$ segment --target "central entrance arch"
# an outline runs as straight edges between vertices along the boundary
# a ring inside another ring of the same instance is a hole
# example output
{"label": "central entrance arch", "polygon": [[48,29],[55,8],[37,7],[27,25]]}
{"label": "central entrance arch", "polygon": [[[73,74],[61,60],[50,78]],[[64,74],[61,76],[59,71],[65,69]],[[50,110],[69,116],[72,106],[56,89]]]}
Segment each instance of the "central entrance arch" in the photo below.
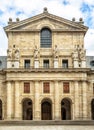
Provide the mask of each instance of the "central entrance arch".
{"label": "central entrance arch", "polygon": [[30,99],[24,99],[22,103],[23,115],[23,120],[32,120],[33,118],[33,109],[32,100]]}
{"label": "central entrance arch", "polygon": [[41,108],[41,119],[44,120],[52,120],[52,104],[50,100],[46,99],[42,101]]}
{"label": "central entrance arch", "polygon": [[69,99],[65,98],[61,101],[61,119],[64,120],[71,120],[71,103]]}

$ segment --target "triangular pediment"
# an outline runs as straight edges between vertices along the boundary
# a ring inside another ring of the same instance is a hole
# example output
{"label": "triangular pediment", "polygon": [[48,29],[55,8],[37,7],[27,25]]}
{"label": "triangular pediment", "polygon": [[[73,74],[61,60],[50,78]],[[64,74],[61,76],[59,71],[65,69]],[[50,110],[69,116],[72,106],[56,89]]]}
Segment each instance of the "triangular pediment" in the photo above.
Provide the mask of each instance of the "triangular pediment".
{"label": "triangular pediment", "polygon": [[80,23],[75,22],[73,21],[67,20],[63,18],[47,13],[44,13],[37,15],[33,17],[29,18],[25,20],[20,21],[13,23],[10,24],[4,28],[6,32],[13,31],[35,31],[33,30],[37,31],[40,30],[44,27],[48,27],[53,30],[64,31],[81,31],[86,32],[88,28]]}

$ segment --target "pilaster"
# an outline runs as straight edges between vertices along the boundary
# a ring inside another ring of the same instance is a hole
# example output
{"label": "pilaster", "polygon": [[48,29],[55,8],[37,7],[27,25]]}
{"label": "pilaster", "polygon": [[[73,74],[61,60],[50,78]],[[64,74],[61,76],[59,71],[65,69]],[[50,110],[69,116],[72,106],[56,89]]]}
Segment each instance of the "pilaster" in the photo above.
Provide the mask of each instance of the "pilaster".
{"label": "pilaster", "polygon": [[10,81],[8,81],[7,84],[7,120],[11,120],[12,116],[12,86]]}
{"label": "pilaster", "polygon": [[75,81],[75,107],[74,112],[75,110],[74,114],[75,118],[73,119],[78,120],[79,118],[79,88],[78,81]]}
{"label": "pilaster", "polygon": [[59,120],[60,118],[60,110],[59,97],[59,88],[58,81],[55,81],[55,108],[54,106],[55,110],[55,113],[54,111],[55,118],[54,116],[55,120]]}
{"label": "pilaster", "polygon": [[15,119],[19,119],[20,117],[19,102],[19,82],[17,81],[15,81]]}
{"label": "pilaster", "polygon": [[88,119],[87,116],[88,118],[87,112],[88,114],[87,103],[87,85],[86,81],[83,81],[82,85],[83,89],[83,103],[82,101],[83,105],[83,120],[87,120]]}
{"label": "pilaster", "polygon": [[40,106],[39,101],[39,81],[35,81],[35,105],[34,109],[35,107],[34,112],[34,120],[40,120],[40,109],[39,104]]}

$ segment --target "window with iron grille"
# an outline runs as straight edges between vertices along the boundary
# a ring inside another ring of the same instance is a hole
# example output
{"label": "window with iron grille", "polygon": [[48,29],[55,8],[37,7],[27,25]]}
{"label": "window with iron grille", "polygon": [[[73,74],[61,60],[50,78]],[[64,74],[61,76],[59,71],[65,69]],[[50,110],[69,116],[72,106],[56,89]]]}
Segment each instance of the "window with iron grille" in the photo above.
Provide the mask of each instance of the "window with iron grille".
{"label": "window with iron grille", "polygon": [[63,93],[69,93],[70,92],[69,83],[70,82],[64,82],[63,85]]}
{"label": "window with iron grille", "polygon": [[29,82],[25,82],[24,85],[24,93],[30,93],[30,83]]}
{"label": "window with iron grille", "polygon": [[43,85],[43,92],[46,93],[50,93],[50,83],[48,82],[44,82]]}
{"label": "window with iron grille", "polygon": [[40,39],[41,43],[40,47],[41,46],[43,48],[50,48],[52,45],[52,36],[51,31],[47,28],[43,28],[41,31]]}

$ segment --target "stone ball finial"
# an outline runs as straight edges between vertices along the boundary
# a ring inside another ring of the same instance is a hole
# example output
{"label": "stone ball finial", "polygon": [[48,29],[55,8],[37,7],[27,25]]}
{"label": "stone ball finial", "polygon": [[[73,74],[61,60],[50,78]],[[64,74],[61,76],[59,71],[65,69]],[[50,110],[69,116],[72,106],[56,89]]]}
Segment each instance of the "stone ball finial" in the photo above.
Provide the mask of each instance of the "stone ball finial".
{"label": "stone ball finial", "polygon": [[12,22],[12,18],[9,18],[9,22]]}
{"label": "stone ball finial", "polygon": [[73,17],[72,19],[73,23],[75,21],[75,17]]}
{"label": "stone ball finial", "polygon": [[79,18],[79,21],[82,22],[83,20],[83,18]]}
{"label": "stone ball finial", "polygon": [[19,18],[16,18],[16,22],[19,22],[20,21]]}
{"label": "stone ball finial", "polygon": [[44,7],[44,13],[47,13],[48,12],[47,7]]}

